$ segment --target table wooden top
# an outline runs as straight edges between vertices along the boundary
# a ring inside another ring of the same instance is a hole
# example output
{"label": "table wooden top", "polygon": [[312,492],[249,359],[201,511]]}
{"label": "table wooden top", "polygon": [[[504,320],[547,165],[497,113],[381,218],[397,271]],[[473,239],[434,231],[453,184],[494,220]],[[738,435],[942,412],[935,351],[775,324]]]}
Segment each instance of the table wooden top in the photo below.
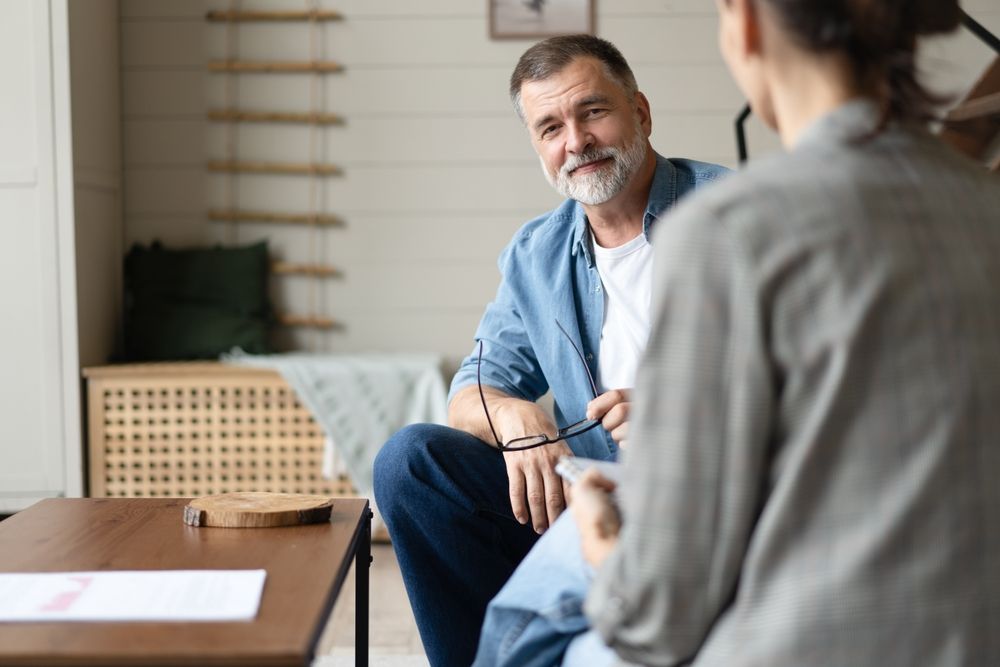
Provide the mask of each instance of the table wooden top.
{"label": "table wooden top", "polygon": [[52,499],[43,501],[0,523],[0,572],[190,569],[264,569],[268,571],[257,619],[246,622],[175,623],[0,623],[0,665],[243,665],[248,666],[309,665],[325,623],[353,559],[367,519],[367,499],[335,499],[331,522],[313,525],[258,529],[194,528],[181,521],[186,499]]}

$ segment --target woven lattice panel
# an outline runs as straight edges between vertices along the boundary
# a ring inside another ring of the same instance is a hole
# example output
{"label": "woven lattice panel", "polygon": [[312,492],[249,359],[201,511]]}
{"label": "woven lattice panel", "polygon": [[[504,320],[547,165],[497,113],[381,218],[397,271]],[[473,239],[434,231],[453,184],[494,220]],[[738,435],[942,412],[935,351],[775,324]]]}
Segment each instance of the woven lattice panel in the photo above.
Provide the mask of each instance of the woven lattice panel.
{"label": "woven lattice panel", "polygon": [[209,363],[175,364],[149,364],[88,369],[90,488],[91,496],[144,497],[186,497],[238,491],[264,491],[349,496],[357,495],[347,477],[327,481],[321,474],[324,433],[282,378],[275,372]]}

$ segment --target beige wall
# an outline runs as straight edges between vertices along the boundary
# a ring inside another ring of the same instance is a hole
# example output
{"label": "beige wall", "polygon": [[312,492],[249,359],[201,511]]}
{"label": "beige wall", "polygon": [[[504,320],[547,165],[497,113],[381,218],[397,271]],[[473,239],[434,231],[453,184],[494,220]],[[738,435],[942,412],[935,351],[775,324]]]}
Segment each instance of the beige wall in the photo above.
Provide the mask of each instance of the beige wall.
{"label": "beige wall", "polygon": [[[121,0],[125,233],[129,242],[159,238],[168,244],[270,240],[278,258],[334,264],[345,272],[341,279],[316,282],[301,278],[276,278],[278,302],[295,312],[315,309],[346,324],[341,332],[295,335],[297,344],[319,351],[422,350],[457,358],[466,352],[482,309],[497,287],[496,255],[521,222],[557,204],[506,97],[506,81],[514,62],[530,41],[489,41],[485,0],[326,0],[321,6],[344,12],[345,22],[327,24],[313,43],[302,25],[246,25],[234,33],[202,20],[206,6],[227,8],[221,0]],[[664,154],[734,164],[732,120],[742,101],[716,54],[714,4],[709,0],[597,0],[597,31],[623,49],[654,109],[654,146]],[[292,110],[317,108],[346,115],[346,125],[315,132],[306,127],[241,125],[234,134],[204,121],[205,108],[224,105],[228,94],[246,108]],[[248,59],[307,59],[312,52],[345,64],[345,72],[326,76],[316,89],[309,75],[241,75],[227,94],[226,76],[205,74],[205,62],[231,52]],[[207,175],[203,165],[208,157],[225,157],[229,145],[244,159],[302,161],[311,155],[344,167],[344,176],[321,180],[314,190],[303,177]],[[271,224],[236,227],[206,221],[206,209],[233,203],[245,208],[309,211],[311,201],[348,222],[342,230],[283,229]],[[964,36],[933,45],[935,81],[964,87],[987,59],[985,50]],[[1000,30],[1000,11],[994,0],[974,0],[966,6],[995,30]],[[754,121],[751,125],[751,154],[773,150],[777,142]],[[242,7],[305,7],[304,0],[243,1]]]}
{"label": "beige wall", "polygon": [[72,0],[68,3],[70,34],[70,64],[72,108],[78,316],[80,362],[83,367],[107,363],[113,353],[120,333],[122,242],[123,229],[121,210],[121,134],[118,0]]}

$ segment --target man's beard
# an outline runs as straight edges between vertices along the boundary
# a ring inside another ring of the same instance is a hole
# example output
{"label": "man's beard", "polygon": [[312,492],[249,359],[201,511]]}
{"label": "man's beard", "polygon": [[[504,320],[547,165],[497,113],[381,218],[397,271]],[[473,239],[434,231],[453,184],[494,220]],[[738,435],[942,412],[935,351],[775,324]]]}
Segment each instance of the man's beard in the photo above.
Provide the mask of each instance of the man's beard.
{"label": "man's beard", "polygon": [[[572,156],[563,164],[557,176],[553,177],[542,160],[542,169],[548,181],[562,196],[573,199],[585,205],[598,205],[607,202],[622,191],[641,166],[646,156],[647,144],[641,126],[637,126],[634,141],[623,148],[615,146],[591,149],[580,155]],[[612,158],[611,165],[590,173],[571,176],[569,172],[586,164],[608,158]]]}

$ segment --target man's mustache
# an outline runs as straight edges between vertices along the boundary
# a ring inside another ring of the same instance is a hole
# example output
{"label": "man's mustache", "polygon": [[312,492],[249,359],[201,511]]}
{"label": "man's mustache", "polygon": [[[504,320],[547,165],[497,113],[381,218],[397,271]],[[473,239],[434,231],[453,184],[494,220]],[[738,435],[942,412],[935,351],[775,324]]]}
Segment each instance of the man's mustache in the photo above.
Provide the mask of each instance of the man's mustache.
{"label": "man's mustache", "polygon": [[609,158],[617,159],[617,153],[613,148],[609,147],[608,148],[594,149],[579,155],[570,157],[563,165],[560,170],[560,175],[569,177],[571,172],[590,163]]}

